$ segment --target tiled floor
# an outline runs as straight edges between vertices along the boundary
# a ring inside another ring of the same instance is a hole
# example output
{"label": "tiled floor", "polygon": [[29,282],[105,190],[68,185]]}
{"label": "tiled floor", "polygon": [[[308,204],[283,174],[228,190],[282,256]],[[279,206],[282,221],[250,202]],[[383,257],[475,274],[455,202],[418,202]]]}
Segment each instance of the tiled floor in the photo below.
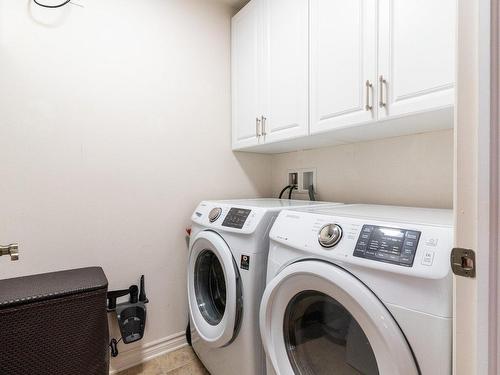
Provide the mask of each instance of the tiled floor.
{"label": "tiled floor", "polygon": [[121,372],[117,375],[209,375],[192,350],[189,346],[156,358],[142,364]]}

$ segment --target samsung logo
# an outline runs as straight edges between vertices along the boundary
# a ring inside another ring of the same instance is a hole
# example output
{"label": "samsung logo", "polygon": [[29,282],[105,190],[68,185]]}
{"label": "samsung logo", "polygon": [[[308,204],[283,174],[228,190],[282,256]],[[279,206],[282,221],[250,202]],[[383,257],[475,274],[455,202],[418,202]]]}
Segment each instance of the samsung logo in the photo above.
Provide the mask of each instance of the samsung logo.
{"label": "samsung logo", "polygon": [[301,216],[291,214],[287,214],[286,217],[287,218],[295,219],[299,219],[300,217]]}

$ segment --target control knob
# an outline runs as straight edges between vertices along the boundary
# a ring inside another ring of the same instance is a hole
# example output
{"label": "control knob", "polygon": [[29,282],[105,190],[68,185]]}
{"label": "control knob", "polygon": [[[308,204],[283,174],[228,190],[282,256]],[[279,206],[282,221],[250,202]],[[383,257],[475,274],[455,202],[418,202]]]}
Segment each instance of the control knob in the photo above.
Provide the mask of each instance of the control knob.
{"label": "control knob", "polygon": [[208,217],[210,222],[211,223],[215,222],[220,216],[222,212],[222,209],[219,207],[215,208],[213,208],[209,213]]}
{"label": "control knob", "polygon": [[342,229],[339,225],[335,224],[327,224],[320,229],[318,236],[318,241],[322,247],[329,248],[333,247],[338,244],[342,236]]}

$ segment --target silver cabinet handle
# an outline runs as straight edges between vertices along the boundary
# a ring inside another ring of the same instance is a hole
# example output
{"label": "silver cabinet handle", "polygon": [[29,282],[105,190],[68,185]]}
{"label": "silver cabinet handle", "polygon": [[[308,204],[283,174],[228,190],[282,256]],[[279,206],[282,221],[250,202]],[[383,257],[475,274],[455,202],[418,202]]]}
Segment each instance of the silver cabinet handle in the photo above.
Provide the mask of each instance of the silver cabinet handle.
{"label": "silver cabinet handle", "polygon": [[373,105],[371,104],[370,103],[370,95],[373,85],[368,79],[366,82],[366,105],[365,107],[366,111],[370,111],[373,109]]}
{"label": "silver cabinet handle", "polygon": [[5,246],[0,245],[0,256],[6,255],[10,255],[11,261],[17,261],[19,258],[19,250],[18,252],[19,247],[17,243],[13,243]]}
{"label": "silver cabinet handle", "polygon": [[262,135],[265,136],[267,135],[266,130],[266,122],[267,118],[263,116],[261,116],[262,128]]}
{"label": "silver cabinet handle", "polygon": [[256,137],[258,138],[262,135],[261,132],[261,122],[260,118],[256,117]]}
{"label": "silver cabinet handle", "polygon": [[384,85],[387,85],[387,82],[385,78],[381,75],[379,78],[379,86],[380,92],[379,103],[379,107],[384,107],[386,106],[386,102],[384,102]]}

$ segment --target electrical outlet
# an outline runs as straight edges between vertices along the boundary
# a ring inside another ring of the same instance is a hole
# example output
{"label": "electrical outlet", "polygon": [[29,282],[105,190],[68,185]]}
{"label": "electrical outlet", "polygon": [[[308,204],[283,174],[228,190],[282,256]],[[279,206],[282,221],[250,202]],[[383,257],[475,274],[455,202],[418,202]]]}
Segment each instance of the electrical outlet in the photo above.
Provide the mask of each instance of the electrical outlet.
{"label": "electrical outlet", "polygon": [[288,170],[287,175],[286,185],[294,185],[298,186],[299,184],[299,170]]}
{"label": "electrical outlet", "polygon": [[301,193],[308,193],[309,186],[313,185],[315,192],[317,192],[316,175],[316,168],[304,168],[300,169],[290,169],[287,171],[285,185],[296,185],[297,187],[296,192]]}

